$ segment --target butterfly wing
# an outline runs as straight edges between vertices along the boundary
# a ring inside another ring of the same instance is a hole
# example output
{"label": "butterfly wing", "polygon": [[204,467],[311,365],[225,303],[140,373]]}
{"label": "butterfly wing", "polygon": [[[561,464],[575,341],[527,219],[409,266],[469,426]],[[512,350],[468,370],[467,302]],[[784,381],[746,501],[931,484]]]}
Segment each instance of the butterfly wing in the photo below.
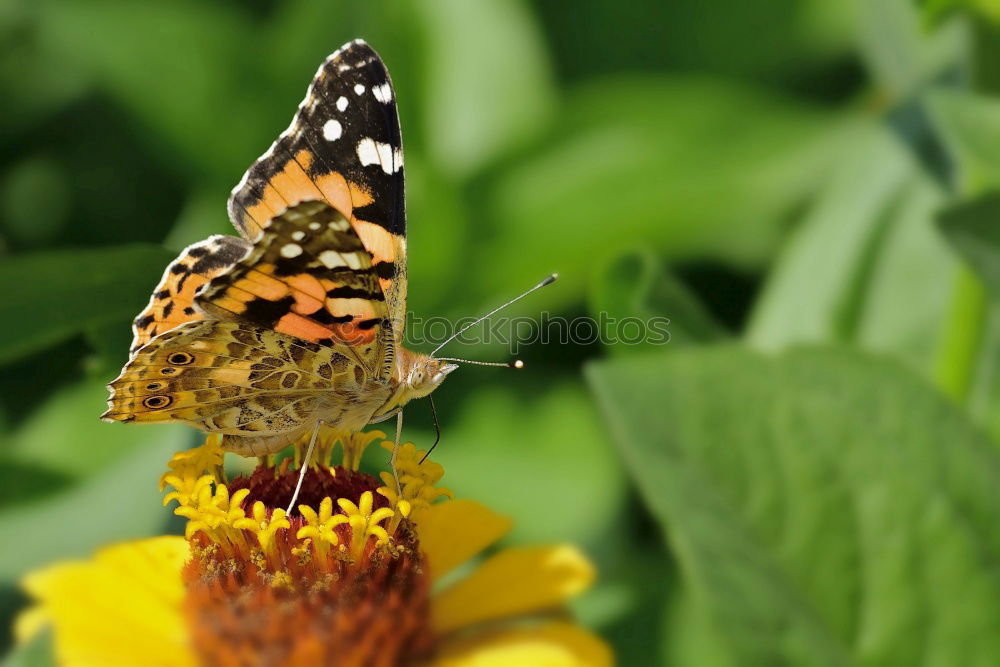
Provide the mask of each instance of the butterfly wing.
{"label": "butterfly wing", "polygon": [[375,51],[361,40],[352,41],[327,58],[320,67],[289,127],[282,133],[266,153],[252,164],[230,196],[229,213],[234,225],[247,238],[253,238],[265,222],[287,208],[307,200],[323,200],[344,214],[372,257],[374,273],[379,279],[396,332],[401,335],[406,305],[406,253],[402,143],[395,94],[385,66]]}
{"label": "butterfly wing", "polygon": [[345,216],[324,201],[308,201],[299,204],[263,223],[251,251],[227,271],[213,278],[195,298],[197,307],[215,319],[244,322],[259,328],[270,329],[308,342],[346,348],[369,376],[385,382],[391,373],[395,348],[384,295],[374,270],[372,257]]}
{"label": "butterfly wing", "polygon": [[185,248],[175,261],[168,265],[147,306],[133,321],[133,341],[129,351],[131,355],[154,337],[186,322],[200,319],[204,316],[194,308],[194,298],[196,291],[216,276],[224,272],[249,252],[251,245],[242,239],[227,236],[217,235]]}
{"label": "butterfly wing", "polygon": [[243,323],[205,320],[185,323],[149,342],[130,360],[118,378],[111,383],[108,409],[101,417],[107,421],[138,422],[184,422],[205,430],[258,441],[259,449],[245,453],[266,453],[268,439],[278,437],[278,447],[288,444],[289,438],[311,426],[319,415],[331,425],[353,420],[350,411],[369,412],[386,397],[366,385],[366,376],[352,356],[349,346],[312,343]]}

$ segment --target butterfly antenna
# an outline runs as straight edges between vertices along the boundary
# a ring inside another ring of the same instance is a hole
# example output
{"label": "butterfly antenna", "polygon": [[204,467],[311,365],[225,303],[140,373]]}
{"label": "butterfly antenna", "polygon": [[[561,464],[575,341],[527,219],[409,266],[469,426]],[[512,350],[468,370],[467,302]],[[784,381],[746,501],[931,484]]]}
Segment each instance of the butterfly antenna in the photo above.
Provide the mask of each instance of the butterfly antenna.
{"label": "butterfly antenna", "polygon": [[[431,354],[432,357],[441,349],[450,342],[472,327],[480,323],[505,308],[519,301],[534,292],[556,281],[558,277],[558,273],[553,273],[531,288],[512,299],[499,306],[462,328],[439,345]],[[491,365],[484,362],[479,362],[485,365]],[[499,365],[509,365],[507,364],[496,364]]]}
{"label": "butterfly antenna", "polygon": [[434,450],[440,441],[441,433],[438,417],[436,410],[435,404],[433,399],[433,395],[428,395],[430,403],[432,418],[436,433],[436,437],[432,446],[424,455],[420,460],[418,465],[423,463]]}
{"label": "butterfly antenna", "polygon": [[509,362],[487,362],[475,360],[470,360],[458,358],[435,358],[441,361],[449,361],[459,363],[483,366],[500,367],[504,367],[518,369],[524,368],[524,362],[519,359]]}

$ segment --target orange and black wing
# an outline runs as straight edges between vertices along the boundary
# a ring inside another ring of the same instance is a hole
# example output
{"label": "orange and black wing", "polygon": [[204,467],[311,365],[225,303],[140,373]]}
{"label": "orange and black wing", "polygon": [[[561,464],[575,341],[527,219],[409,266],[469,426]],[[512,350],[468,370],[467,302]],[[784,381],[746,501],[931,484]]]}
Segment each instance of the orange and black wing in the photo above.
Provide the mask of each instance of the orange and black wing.
{"label": "orange and black wing", "polygon": [[221,235],[217,235],[187,247],[166,269],[147,306],[133,321],[133,340],[130,350],[131,355],[154,337],[189,321],[202,319],[202,315],[194,307],[194,297],[197,290],[213,278],[227,270],[250,251],[250,243],[241,239]]}
{"label": "orange and black wing", "polygon": [[[250,252],[228,270],[212,279],[195,297],[196,307],[214,319],[238,322],[276,331],[311,343],[347,349],[368,376],[384,381],[391,373],[395,347],[385,299],[371,256],[346,217],[324,201],[308,201],[296,205],[269,220],[265,220]],[[363,386],[363,377],[356,382]]]}
{"label": "orange and black wing", "polygon": [[403,152],[395,95],[386,67],[375,51],[362,40],[352,41],[327,58],[320,67],[289,127],[281,134],[267,152],[252,164],[229,198],[229,215],[242,236],[252,239],[266,222],[286,209],[307,200],[323,200],[346,217],[373,260],[372,270],[379,280],[397,335],[401,335],[406,302],[406,259]]}

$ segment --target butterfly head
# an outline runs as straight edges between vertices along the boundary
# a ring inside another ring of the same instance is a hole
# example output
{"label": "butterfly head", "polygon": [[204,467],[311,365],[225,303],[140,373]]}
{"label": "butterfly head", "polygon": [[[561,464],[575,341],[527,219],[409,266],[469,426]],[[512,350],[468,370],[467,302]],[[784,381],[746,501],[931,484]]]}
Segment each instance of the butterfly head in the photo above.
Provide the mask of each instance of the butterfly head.
{"label": "butterfly head", "polygon": [[406,384],[410,398],[420,398],[428,395],[442,383],[446,376],[456,369],[459,365],[431,357],[417,359],[410,369],[406,379]]}
{"label": "butterfly head", "polygon": [[397,357],[398,363],[396,371],[397,387],[396,392],[390,403],[394,407],[399,407],[414,399],[426,397],[438,387],[451,372],[458,368],[456,364],[424,354],[401,348]]}

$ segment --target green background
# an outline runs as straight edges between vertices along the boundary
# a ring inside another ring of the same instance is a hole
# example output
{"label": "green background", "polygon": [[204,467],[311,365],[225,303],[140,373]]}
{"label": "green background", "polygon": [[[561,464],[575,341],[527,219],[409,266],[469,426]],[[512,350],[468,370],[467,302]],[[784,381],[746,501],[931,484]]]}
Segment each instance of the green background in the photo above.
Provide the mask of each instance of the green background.
{"label": "green background", "polygon": [[[669,317],[669,345],[578,344],[525,346],[523,372],[464,367],[435,394],[444,434],[435,456],[446,468],[445,484],[516,518],[508,543],[574,541],[598,564],[600,582],[574,606],[580,620],[612,643],[622,665],[990,665],[1000,657],[1000,43],[1000,6],[990,0],[593,0],[139,1],[0,0],[0,603],[2,647],[10,646],[9,621],[25,603],[16,584],[25,571],[124,538],[178,531],[180,525],[160,504],[156,482],[171,452],[197,441],[183,426],[129,427],[99,423],[108,383],[126,358],[130,319],[143,307],[164,265],[185,245],[230,229],[224,199],[245,168],[286,125],[319,61],[345,41],[362,36],[381,53],[394,77],[406,144],[411,310],[418,316],[465,317],[479,313],[557,270],[560,282],[514,307],[510,315]],[[425,402],[408,408],[406,436],[427,447],[433,435]],[[503,345],[450,346],[447,351],[475,359],[506,359]],[[45,653],[34,646],[11,659],[35,665]]]}

